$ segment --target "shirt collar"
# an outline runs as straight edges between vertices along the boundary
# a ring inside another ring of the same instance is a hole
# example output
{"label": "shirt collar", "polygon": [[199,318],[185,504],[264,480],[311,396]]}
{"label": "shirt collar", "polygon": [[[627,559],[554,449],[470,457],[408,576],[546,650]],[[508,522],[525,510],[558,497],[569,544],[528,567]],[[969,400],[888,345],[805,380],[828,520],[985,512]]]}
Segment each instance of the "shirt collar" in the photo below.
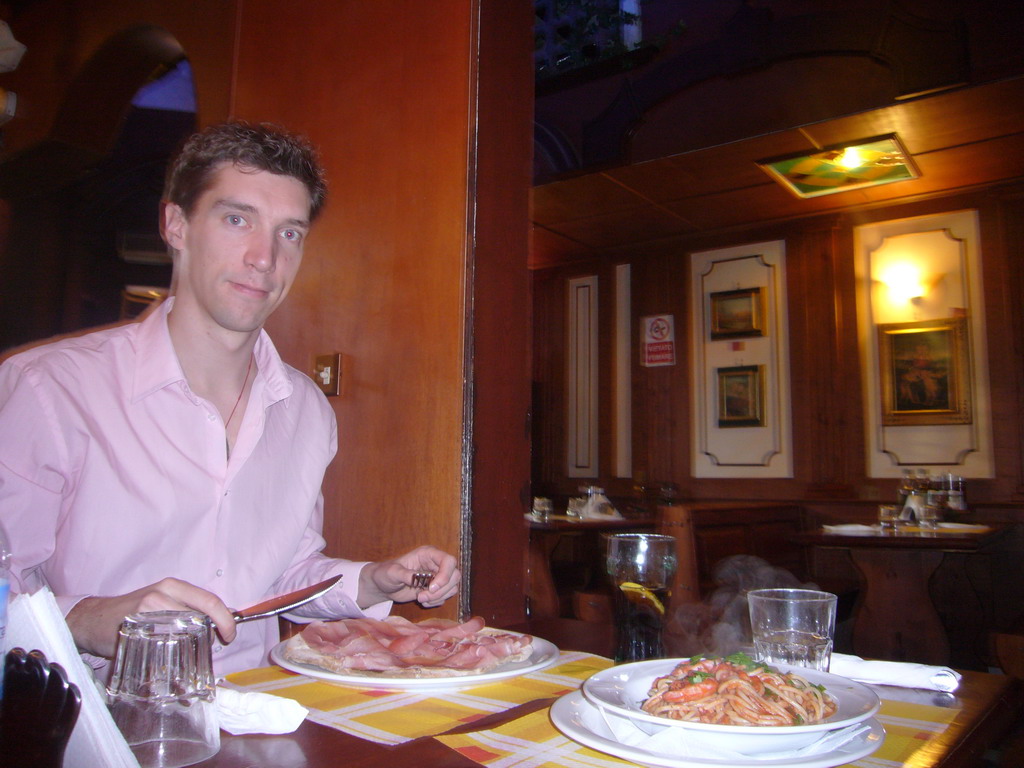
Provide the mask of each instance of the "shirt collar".
{"label": "shirt collar", "polygon": [[[146,318],[138,324],[135,336],[136,359],[132,401],[137,401],[175,382],[185,381],[185,377],[171,340],[166,319],[173,306],[174,298],[169,296]],[[270,403],[289,397],[294,387],[285,365],[266,331],[262,329],[253,351],[260,375],[265,381],[265,396]]]}

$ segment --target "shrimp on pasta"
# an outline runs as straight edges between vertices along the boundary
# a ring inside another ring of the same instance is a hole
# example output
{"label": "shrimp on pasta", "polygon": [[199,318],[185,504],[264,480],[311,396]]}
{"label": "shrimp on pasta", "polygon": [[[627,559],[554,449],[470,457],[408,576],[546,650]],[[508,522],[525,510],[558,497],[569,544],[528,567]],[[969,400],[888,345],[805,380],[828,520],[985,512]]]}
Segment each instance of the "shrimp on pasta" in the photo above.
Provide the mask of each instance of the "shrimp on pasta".
{"label": "shrimp on pasta", "polygon": [[808,725],[820,722],[836,712],[836,704],[820,685],[813,684],[797,674],[781,672],[751,660],[746,654],[735,654],[725,658],[710,658],[696,657],[677,665],[671,673],[655,680],[641,708],[647,713],[678,720],[717,724],[768,726]]}

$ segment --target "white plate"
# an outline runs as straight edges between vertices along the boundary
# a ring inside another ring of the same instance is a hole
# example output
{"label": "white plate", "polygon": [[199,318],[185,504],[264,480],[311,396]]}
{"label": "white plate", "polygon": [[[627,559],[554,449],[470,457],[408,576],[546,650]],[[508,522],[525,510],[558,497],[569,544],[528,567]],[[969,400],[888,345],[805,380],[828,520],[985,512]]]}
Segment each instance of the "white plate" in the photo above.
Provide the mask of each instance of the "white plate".
{"label": "white plate", "polygon": [[[306,676],[363,688],[392,688],[407,689],[468,687],[519,676],[541,670],[554,664],[559,658],[559,649],[549,641],[534,636],[531,657],[518,662],[506,662],[488,672],[474,675],[422,678],[405,678],[390,676],[386,673],[350,674],[335,673],[315,666],[292,662],[284,658],[284,647],[288,641],[283,641],[273,648],[270,655],[272,661],[283,668]],[[511,634],[522,634],[505,630],[497,630]]]}
{"label": "white plate", "polygon": [[591,704],[579,690],[559,698],[551,707],[551,719],[556,728],[569,738],[592,749],[643,765],[665,768],[830,768],[852,762],[871,754],[881,746],[885,735],[884,729],[876,719],[868,719],[871,730],[831,752],[811,756],[770,759],[749,758],[740,760],[673,756],[650,752],[618,742],[605,723],[598,708]]}
{"label": "white plate", "polygon": [[640,727],[668,726],[700,731],[703,738],[720,737],[729,741],[731,750],[747,753],[793,749],[816,740],[822,732],[848,726],[871,717],[879,709],[880,701],[876,693],[865,685],[839,676],[804,668],[777,664],[771,666],[781,671],[799,674],[813,684],[823,685],[827,693],[837,702],[837,712],[823,722],[809,725],[781,726],[747,726],[712,724],[674,720],[644,712],[641,707],[655,678],[668,674],[684,659],[659,659],[619,665],[596,673],[583,682],[582,691],[590,702],[616,715],[630,719]]}

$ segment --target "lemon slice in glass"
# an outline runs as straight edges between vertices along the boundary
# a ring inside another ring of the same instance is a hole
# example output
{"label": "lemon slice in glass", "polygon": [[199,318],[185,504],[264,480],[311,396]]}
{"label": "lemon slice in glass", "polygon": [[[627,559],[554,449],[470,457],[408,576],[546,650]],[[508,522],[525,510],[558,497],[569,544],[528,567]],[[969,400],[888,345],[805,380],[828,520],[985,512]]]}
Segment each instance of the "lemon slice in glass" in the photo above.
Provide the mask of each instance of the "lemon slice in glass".
{"label": "lemon slice in glass", "polygon": [[658,597],[645,586],[632,582],[624,582],[618,586],[623,592],[627,598],[635,602],[646,604],[661,614],[665,614],[665,607]]}

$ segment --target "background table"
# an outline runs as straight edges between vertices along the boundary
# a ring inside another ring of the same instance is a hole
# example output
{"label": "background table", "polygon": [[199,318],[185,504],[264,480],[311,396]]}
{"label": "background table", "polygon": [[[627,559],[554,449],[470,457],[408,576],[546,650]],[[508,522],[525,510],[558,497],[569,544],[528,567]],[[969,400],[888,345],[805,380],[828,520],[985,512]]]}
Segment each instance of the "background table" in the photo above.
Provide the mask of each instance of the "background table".
{"label": "background table", "polygon": [[[976,554],[1001,536],[1006,527],[994,523],[984,532],[964,532],[953,528],[924,533],[913,530],[895,533],[880,530],[851,532],[824,529],[797,534],[793,539],[805,545],[848,552],[861,577],[861,590],[855,607],[852,640],[854,653],[861,657],[944,665],[950,663],[950,645],[947,632],[928,588],[931,577],[950,553]],[[977,621],[977,609],[966,599],[956,610],[963,622]]]}

